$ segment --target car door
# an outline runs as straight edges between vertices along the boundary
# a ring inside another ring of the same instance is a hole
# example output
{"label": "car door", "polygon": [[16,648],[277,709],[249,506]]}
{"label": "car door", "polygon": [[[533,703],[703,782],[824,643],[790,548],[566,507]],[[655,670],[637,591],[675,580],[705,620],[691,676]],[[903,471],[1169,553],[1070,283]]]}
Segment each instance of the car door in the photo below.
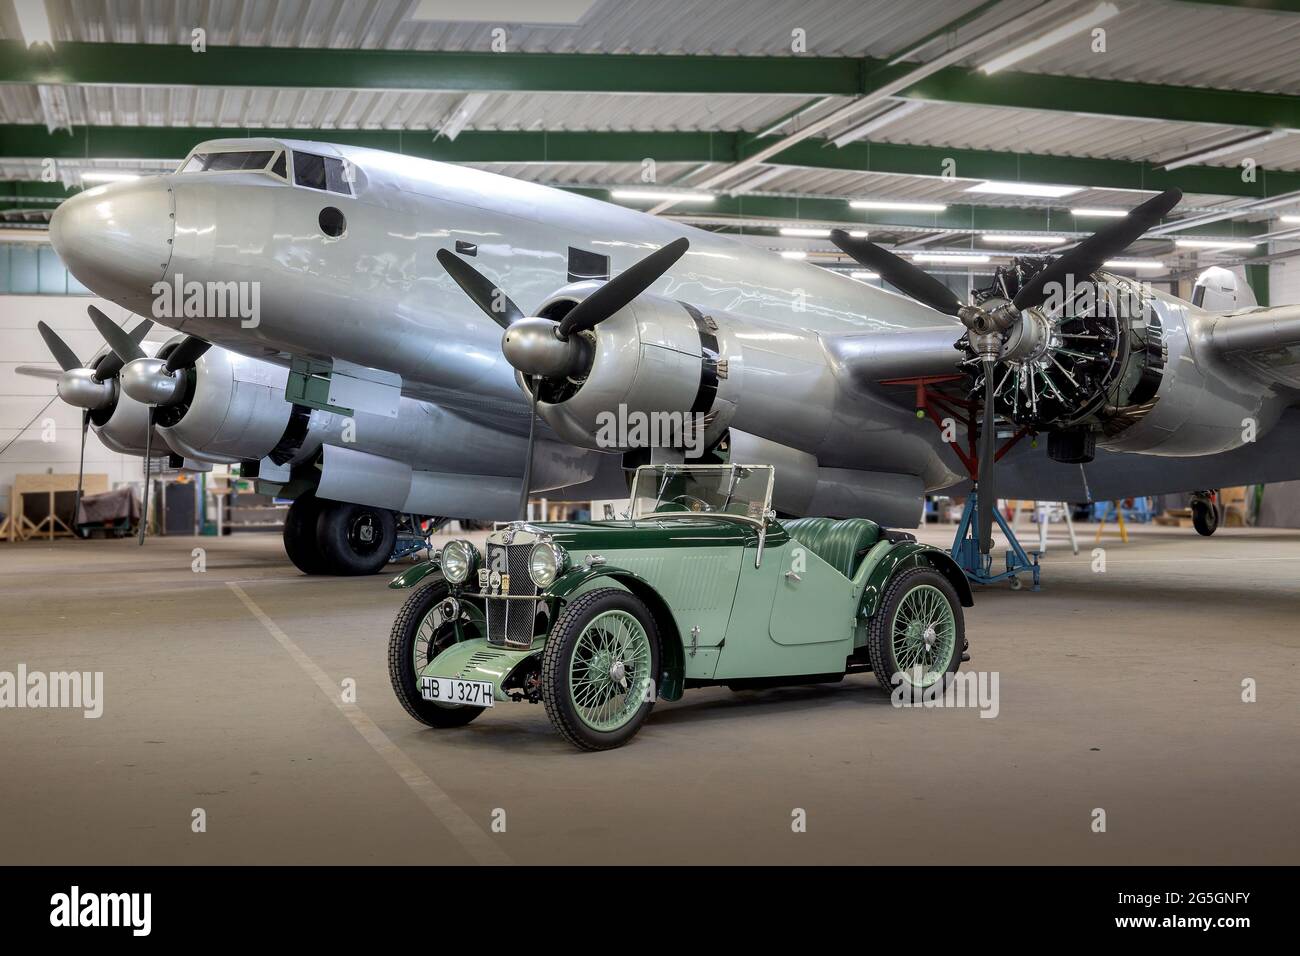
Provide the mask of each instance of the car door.
{"label": "car door", "polygon": [[852,638],[856,605],[852,592],[852,583],[838,571],[810,550],[794,543],[780,550],[781,569],[776,582],[769,624],[771,641],[784,646],[823,644]]}

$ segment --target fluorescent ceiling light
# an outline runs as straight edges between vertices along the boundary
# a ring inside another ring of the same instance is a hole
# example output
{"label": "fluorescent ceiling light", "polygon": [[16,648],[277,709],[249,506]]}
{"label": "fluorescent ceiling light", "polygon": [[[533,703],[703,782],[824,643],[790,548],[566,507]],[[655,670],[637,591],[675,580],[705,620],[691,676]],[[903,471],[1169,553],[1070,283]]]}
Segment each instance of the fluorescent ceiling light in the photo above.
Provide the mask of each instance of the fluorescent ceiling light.
{"label": "fluorescent ceiling light", "polygon": [[987,181],[968,188],[965,192],[1033,197],[1058,198],[1082,191],[1084,187],[998,181]]}
{"label": "fluorescent ceiling light", "polygon": [[630,190],[618,189],[611,192],[612,197],[616,199],[636,201],[658,202],[662,201],[703,203],[712,202],[715,198],[712,194],[665,191],[643,190]]}
{"label": "fluorescent ceiling light", "polygon": [[1239,152],[1254,146],[1262,145],[1287,136],[1290,130],[1268,130],[1250,135],[1213,147],[1182,156],[1163,164],[1163,169],[1169,171]]}
{"label": "fluorescent ceiling light", "polygon": [[807,258],[807,253],[800,250],[784,250],[780,252],[781,257],[793,260],[802,260]]}
{"label": "fluorescent ceiling light", "polygon": [[967,263],[971,264],[988,263],[990,259],[989,255],[957,253],[912,253],[913,261],[925,262]]}
{"label": "fluorescent ceiling light", "polygon": [[860,139],[886,126],[915,112],[924,106],[926,101],[917,99],[903,102],[847,130],[831,140],[836,147],[841,147],[849,143]]}
{"label": "fluorescent ceiling light", "polygon": [[1121,218],[1127,215],[1127,210],[1113,209],[1089,208],[1075,208],[1070,210],[1072,215],[1078,217]]}
{"label": "fluorescent ceiling light", "polygon": [[789,227],[781,227],[779,230],[780,235],[794,237],[825,238],[830,236],[832,230],[825,228]]}
{"label": "fluorescent ceiling light", "polygon": [[878,273],[867,271],[854,271],[849,273],[851,278],[859,280],[876,280],[880,278]]}
{"label": "fluorescent ceiling light", "polygon": [[1286,223],[1291,223],[1295,224],[1300,223],[1300,215],[1283,215],[1279,217],[1281,222]]}
{"label": "fluorescent ceiling light", "polygon": [[[867,238],[869,234],[868,231],[862,230],[852,230],[847,233],[851,238]],[[1300,221],[1300,217],[1298,217],[1296,221]]]}
{"label": "fluorescent ceiling light", "polygon": [[999,244],[1024,245],[1057,245],[1065,243],[1068,239],[1058,236],[1014,235],[987,234],[980,237],[984,242]]}
{"label": "fluorescent ceiling light", "polygon": [[1259,244],[1255,242],[1207,239],[1177,239],[1174,244],[1179,247],[1192,248],[1223,249],[1253,249]]}
{"label": "fluorescent ceiling light", "polygon": [[1103,2],[1091,11],[995,57],[979,68],[986,74],[991,74],[1044,51],[1086,31],[1110,19],[1120,13],[1118,8],[1114,3]]}
{"label": "fluorescent ceiling light", "polygon": [[947,205],[936,203],[878,200],[854,200],[849,203],[850,208],[865,209],[926,212],[941,212],[946,210]]}
{"label": "fluorescent ceiling light", "polygon": [[1103,262],[1103,266],[1107,268],[1140,270],[1145,269],[1164,269],[1165,265],[1162,261],[1153,259],[1114,259]]}
{"label": "fluorescent ceiling light", "polygon": [[52,32],[44,0],[13,0],[17,15],[20,34],[28,47],[43,43],[53,45]]}
{"label": "fluorescent ceiling light", "polygon": [[81,174],[82,183],[102,183],[127,181],[140,178],[140,174],[120,171],[86,171]]}

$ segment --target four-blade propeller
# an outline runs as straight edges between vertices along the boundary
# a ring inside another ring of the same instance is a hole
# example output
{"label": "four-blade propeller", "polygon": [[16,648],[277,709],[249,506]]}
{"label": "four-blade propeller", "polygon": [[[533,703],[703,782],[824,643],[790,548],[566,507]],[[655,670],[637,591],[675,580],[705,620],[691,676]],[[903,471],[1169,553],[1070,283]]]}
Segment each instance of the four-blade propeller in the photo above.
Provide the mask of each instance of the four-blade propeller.
{"label": "four-blade propeller", "polygon": [[437,259],[467,296],[491,319],[503,329],[502,350],[508,362],[529,381],[530,422],[519,516],[525,518],[531,476],[538,396],[542,380],[584,375],[592,356],[591,344],[581,333],[589,331],[623,309],[664,275],[689,248],[689,240],[681,237],[661,247],[600,286],[572,308],[559,322],[543,317],[528,317],[498,286],[463,259],[446,249],[438,251]]}
{"label": "four-blade propeller", "polygon": [[941,282],[914,264],[864,239],[854,238],[841,229],[832,231],[832,241],[843,252],[910,297],[948,315],[959,318],[967,329],[966,340],[983,369],[984,395],[980,443],[977,501],[981,553],[987,555],[991,549],[993,515],[996,496],[994,483],[996,450],[994,372],[1008,333],[1022,318],[1025,312],[1043,305],[1053,293],[1089,281],[1107,260],[1119,254],[1161,220],[1183,198],[1180,190],[1174,187],[1146,201],[1119,219],[1078,243],[1031,277],[1010,300],[989,311],[973,304],[965,304]]}

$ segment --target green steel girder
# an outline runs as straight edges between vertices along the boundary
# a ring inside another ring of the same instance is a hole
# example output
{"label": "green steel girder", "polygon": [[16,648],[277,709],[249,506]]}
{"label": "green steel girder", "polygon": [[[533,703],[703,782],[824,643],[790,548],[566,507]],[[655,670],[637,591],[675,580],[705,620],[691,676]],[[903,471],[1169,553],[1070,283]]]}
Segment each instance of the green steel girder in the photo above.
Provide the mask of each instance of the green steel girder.
{"label": "green steel girder", "polygon": [[[696,132],[641,133],[633,132],[464,132],[454,141],[436,140],[431,133],[370,130],[250,130],[214,128],[80,127],[72,133],[48,133],[43,125],[0,125],[0,157],[84,159],[88,158],[180,160],[197,142],[218,138],[252,136],[312,139],[368,147],[450,162],[638,162],[647,157],[659,162],[731,163],[758,147],[740,143],[741,134]],[[1300,190],[1300,173],[1258,169],[1255,182],[1244,181],[1237,167],[1190,166],[1167,172],[1146,162],[861,142],[835,148],[819,140],[804,140],[773,157],[770,162],[794,166],[928,176],[944,175],[946,162],[952,160],[951,174],[963,178],[1073,184],[1103,188],[1156,189],[1178,186],[1186,192],[1259,198]]]}
{"label": "green steel girder", "polygon": [[[806,56],[768,57],[611,54],[545,54],[308,49],[257,47],[213,47],[196,54],[188,46],[105,43],[59,43],[53,50],[0,40],[0,83],[424,90],[827,95],[852,96],[868,92],[914,68],[909,62],[889,66],[880,59]],[[1010,72],[987,76],[978,70],[951,67],[919,82],[901,95],[945,102],[1265,127],[1300,127],[1300,96]]]}

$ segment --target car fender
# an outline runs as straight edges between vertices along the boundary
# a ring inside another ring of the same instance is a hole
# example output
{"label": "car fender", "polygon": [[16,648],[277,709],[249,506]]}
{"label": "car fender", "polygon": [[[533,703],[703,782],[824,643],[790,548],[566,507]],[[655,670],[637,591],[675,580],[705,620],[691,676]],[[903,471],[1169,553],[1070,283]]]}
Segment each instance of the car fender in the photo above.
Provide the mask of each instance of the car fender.
{"label": "car fender", "polygon": [[440,563],[436,558],[412,566],[404,570],[389,582],[388,587],[392,589],[409,589],[424,581],[424,579],[434,574],[441,576]]}
{"label": "car fender", "polygon": [[930,567],[946,577],[953,586],[963,607],[973,606],[973,593],[965,574],[958,563],[945,551],[931,545],[908,541],[894,545],[876,565],[864,584],[859,612],[862,617],[871,617],[876,612],[888,581],[897,573],[917,567]]}
{"label": "car fender", "polygon": [[641,600],[654,616],[660,633],[661,669],[662,675],[657,688],[658,696],[671,701],[680,699],[684,691],[685,665],[684,645],[672,610],[654,587],[642,576],[630,570],[608,565],[580,565],[566,572],[541,595],[549,603],[553,621],[557,620],[561,607],[576,590],[594,580],[608,578],[622,586]]}

